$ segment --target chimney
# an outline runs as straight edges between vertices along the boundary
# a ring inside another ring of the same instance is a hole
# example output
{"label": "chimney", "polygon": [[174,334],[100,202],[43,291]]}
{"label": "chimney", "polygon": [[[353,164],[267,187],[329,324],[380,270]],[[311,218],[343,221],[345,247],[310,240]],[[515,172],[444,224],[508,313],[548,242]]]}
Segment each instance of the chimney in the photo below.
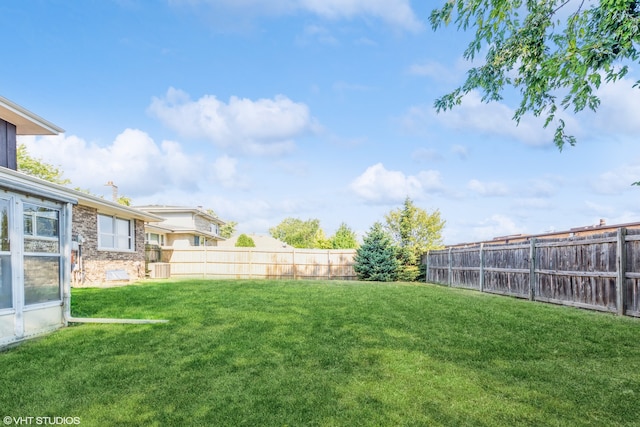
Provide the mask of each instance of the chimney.
{"label": "chimney", "polygon": [[599,227],[603,227],[606,226],[606,222],[605,219],[600,219],[599,223]]}
{"label": "chimney", "polygon": [[118,202],[118,187],[112,182],[114,181],[109,181],[104,185],[107,186],[111,186],[112,188],[112,199],[114,202]]}

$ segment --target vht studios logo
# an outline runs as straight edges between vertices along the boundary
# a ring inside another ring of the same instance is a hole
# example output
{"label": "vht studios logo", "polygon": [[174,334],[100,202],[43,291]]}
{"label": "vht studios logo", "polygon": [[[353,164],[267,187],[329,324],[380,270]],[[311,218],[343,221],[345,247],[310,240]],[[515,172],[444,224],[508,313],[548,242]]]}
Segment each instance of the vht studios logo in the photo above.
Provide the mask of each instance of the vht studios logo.
{"label": "vht studios logo", "polygon": [[58,416],[52,417],[47,416],[47,417],[19,416],[21,417],[5,416],[3,419],[3,423],[8,426],[11,425],[80,425],[81,422],[80,417],[62,417]]}

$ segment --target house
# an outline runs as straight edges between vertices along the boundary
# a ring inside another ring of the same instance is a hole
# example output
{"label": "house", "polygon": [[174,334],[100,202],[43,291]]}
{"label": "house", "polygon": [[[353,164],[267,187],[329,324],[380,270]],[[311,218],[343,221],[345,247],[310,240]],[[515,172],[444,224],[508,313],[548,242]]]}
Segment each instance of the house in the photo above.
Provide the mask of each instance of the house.
{"label": "house", "polygon": [[76,197],[60,186],[17,172],[17,135],[55,135],[61,133],[62,129],[7,99],[0,97],[0,345],[4,345],[54,330],[67,324],[70,312],[71,249],[72,241],[72,206],[77,203]]}
{"label": "house", "polygon": [[72,286],[85,287],[101,286],[117,284],[126,284],[145,277],[145,228],[148,223],[161,222],[161,217],[92,195],[73,190],[67,190],[79,201],[73,208],[72,230],[73,234],[72,269]]}
{"label": "house", "polygon": [[220,234],[220,227],[226,223],[199,207],[195,208],[190,207],[149,205],[135,207],[139,210],[163,218],[161,223],[147,223],[146,228],[146,243],[177,248],[193,246],[217,246],[219,241],[225,240]]}

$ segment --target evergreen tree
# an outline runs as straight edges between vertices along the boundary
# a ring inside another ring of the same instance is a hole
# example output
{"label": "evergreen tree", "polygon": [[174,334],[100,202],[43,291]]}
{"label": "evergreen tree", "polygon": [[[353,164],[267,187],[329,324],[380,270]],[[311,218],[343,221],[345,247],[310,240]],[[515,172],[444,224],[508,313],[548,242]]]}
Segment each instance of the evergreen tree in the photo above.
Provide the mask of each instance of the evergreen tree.
{"label": "evergreen tree", "polygon": [[369,232],[364,238],[363,243],[357,250],[354,260],[354,269],[357,275],[360,280],[375,281],[395,281],[397,278],[398,262],[396,258],[396,250],[389,235],[385,232],[381,223],[377,222],[371,228]]}
{"label": "evergreen tree", "polygon": [[446,222],[441,219],[439,211],[430,213],[416,206],[411,199],[407,197],[402,208],[392,211],[385,215],[386,223],[386,229],[392,238],[397,250],[397,258],[399,263],[398,278],[403,281],[413,281],[418,280],[420,273],[420,262],[422,255],[431,249],[436,249],[442,246],[441,232]]}

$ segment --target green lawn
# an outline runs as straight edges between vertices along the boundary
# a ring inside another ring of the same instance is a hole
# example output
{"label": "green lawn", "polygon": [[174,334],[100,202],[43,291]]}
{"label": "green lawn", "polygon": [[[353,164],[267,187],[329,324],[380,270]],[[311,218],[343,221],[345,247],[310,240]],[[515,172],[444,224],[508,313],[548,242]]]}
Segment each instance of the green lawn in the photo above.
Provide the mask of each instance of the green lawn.
{"label": "green lawn", "polygon": [[239,426],[396,426],[400,425],[453,426],[587,426],[639,425],[640,409],[640,320],[428,285],[349,282],[265,281],[150,281],[141,285],[107,289],[73,289],[72,308],[74,316],[170,319],[166,325],[79,324],[0,353],[0,417],[79,417],[82,426]]}

